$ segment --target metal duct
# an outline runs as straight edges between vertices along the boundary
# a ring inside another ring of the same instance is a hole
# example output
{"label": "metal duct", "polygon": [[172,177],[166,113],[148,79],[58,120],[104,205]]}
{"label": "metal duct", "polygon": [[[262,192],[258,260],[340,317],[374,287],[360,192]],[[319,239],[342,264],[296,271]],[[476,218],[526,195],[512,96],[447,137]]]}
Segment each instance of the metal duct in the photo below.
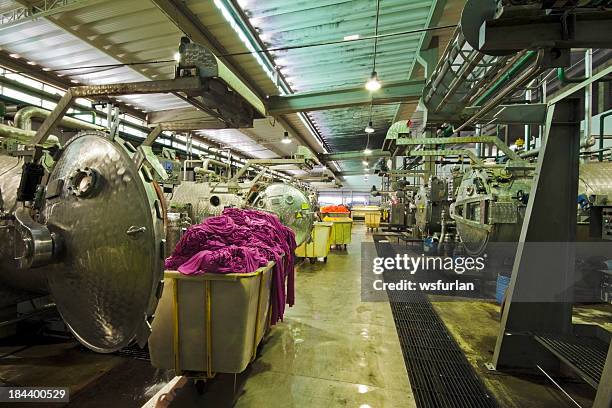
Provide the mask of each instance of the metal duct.
{"label": "metal duct", "polygon": [[[52,112],[39,107],[29,106],[21,109],[15,114],[14,121],[16,127],[28,131],[32,129],[32,118],[46,119]],[[85,122],[77,119],[65,116],[59,123],[60,126],[72,129],[87,130],[103,130],[103,127]]]}
{"label": "metal duct", "polygon": [[[36,132],[31,130],[25,130],[10,126],[2,124],[0,124],[0,138],[12,139],[16,141],[21,144],[28,144],[32,141],[34,136]],[[43,144],[44,147],[50,147],[59,144],[59,139],[55,136],[50,136]]]}

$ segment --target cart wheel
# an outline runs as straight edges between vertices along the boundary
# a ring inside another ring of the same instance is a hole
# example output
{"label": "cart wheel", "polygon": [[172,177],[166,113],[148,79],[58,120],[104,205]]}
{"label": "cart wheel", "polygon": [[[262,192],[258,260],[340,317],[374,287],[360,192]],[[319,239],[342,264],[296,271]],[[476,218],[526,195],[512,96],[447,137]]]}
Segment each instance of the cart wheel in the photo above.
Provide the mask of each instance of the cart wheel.
{"label": "cart wheel", "polygon": [[324,257],[323,260],[324,263],[327,263],[327,257]]}
{"label": "cart wheel", "polygon": [[311,263],[316,263],[317,258],[313,257],[309,258]]}
{"label": "cart wheel", "polygon": [[208,387],[206,386],[208,385],[207,381],[200,379],[194,379],[194,384],[196,391],[199,395],[203,395],[206,391]]}

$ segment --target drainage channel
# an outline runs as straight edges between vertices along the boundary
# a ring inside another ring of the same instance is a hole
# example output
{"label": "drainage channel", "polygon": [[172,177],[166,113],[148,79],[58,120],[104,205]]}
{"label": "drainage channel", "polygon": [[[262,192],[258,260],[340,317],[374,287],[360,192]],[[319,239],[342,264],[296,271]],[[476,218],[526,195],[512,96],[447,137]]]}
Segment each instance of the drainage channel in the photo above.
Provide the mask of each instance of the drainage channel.
{"label": "drainage channel", "polygon": [[[499,405],[478,376],[460,348],[433,307],[428,297],[422,293],[405,291],[387,291],[404,359],[417,407],[422,408],[430,407],[441,408],[495,408]],[[414,275],[398,273],[398,270],[383,273],[383,277],[386,282],[396,282],[402,279],[414,279]],[[378,255],[382,257],[394,257],[396,253],[389,243],[376,243]]]}

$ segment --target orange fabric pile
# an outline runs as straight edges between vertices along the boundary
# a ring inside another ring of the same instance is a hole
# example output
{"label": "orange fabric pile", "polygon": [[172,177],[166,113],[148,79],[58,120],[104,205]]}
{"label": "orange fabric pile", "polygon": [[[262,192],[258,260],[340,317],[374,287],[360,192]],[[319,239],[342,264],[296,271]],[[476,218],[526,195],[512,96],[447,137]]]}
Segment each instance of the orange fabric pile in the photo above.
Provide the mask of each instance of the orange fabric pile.
{"label": "orange fabric pile", "polygon": [[326,206],[322,207],[320,211],[323,213],[349,213],[349,211],[345,206],[341,205],[329,205],[331,206]]}

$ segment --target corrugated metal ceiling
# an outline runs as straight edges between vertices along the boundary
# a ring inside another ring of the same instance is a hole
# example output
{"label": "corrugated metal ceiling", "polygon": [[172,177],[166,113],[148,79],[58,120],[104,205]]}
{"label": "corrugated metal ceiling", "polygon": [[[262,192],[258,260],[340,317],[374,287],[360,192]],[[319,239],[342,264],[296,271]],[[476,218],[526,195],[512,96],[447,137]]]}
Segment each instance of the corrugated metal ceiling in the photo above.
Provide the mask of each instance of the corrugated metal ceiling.
{"label": "corrugated metal ceiling", "polygon": [[[342,40],[350,36],[369,37],[375,34],[376,0],[316,0],[312,1],[254,0],[245,0],[240,2],[249,17],[250,22],[257,30],[269,49],[273,49]],[[364,40],[345,43],[287,50],[271,51],[282,72],[295,90],[305,92],[363,86],[372,71],[374,40]],[[356,107],[314,112],[310,114],[324,138],[335,151],[344,151],[365,149],[367,137],[363,130],[369,121],[369,107]],[[381,83],[409,79],[423,33],[379,38],[376,67]],[[434,2],[430,0],[409,1],[401,0],[380,0],[379,34],[382,35],[427,27]],[[400,104],[374,106],[372,113],[372,121],[376,131],[370,138],[370,148],[380,148],[387,129],[392,123]],[[343,164],[343,169],[354,170],[361,164],[353,161],[353,165]]]}
{"label": "corrugated metal ceiling", "polygon": [[[92,68],[75,70],[59,71],[66,68],[152,61],[173,60],[182,33],[157,7],[147,0],[114,0],[102,2],[54,15],[46,19],[37,19],[0,30],[0,47],[24,59],[58,72],[82,84],[99,84],[141,81],[172,78],[174,74],[174,62],[105,68]],[[212,130],[207,132],[206,138],[222,144],[231,144],[238,151],[254,157],[279,157],[266,146],[256,146],[257,130],[252,130],[250,135],[236,131],[231,136],[227,132]],[[118,98],[145,111],[165,110],[191,106],[176,96],[164,94],[132,95]],[[20,4],[12,0],[3,0],[0,4],[0,11],[12,10]],[[285,147],[283,154],[290,154]]]}
{"label": "corrugated metal ceiling", "polygon": [[[54,70],[84,84],[104,84],[108,83],[144,81],[157,75],[168,77],[173,71],[173,64],[142,66],[137,70],[131,67],[103,68],[94,68],[60,71],[67,68],[114,64],[147,60],[149,55],[145,53],[135,54],[120,48],[127,44],[144,51],[146,46],[137,42],[149,42],[147,36],[151,36],[160,30],[173,41],[175,49],[181,33],[170,24],[161,24],[170,28],[173,32],[159,28],[155,30],[154,21],[149,22],[138,17],[143,11],[143,5],[153,12],[157,12],[162,23],[165,16],[147,1],[115,1],[99,3],[43,19],[32,20],[0,30],[0,47],[38,65]],[[153,110],[162,110],[190,106],[178,98],[171,95],[156,94],[123,97],[119,99],[148,111]],[[172,54],[162,41],[157,48],[154,44],[149,45],[149,49],[155,49],[157,53],[156,59],[161,56],[172,59]],[[150,28],[138,38],[133,32],[139,21]],[[20,6],[16,1],[2,3],[3,10],[8,10]],[[122,33],[114,38],[107,38],[117,33]],[[125,30],[126,25],[132,29]]]}
{"label": "corrugated metal ceiling", "polygon": [[[108,0],[63,13],[0,30],[0,46],[39,64],[54,69],[78,65],[92,65],[172,59],[182,32],[149,0]],[[376,0],[231,0],[242,6],[268,49],[343,39],[350,35],[369,36],[374,34]],[[362,86],[371,71],[373,40],[272,52],[275,62],[295,89],[300,92]],[[369,119],[368,106],[315,112],[309,115],[324,138],[335,151],[359,150],[366,146],[366,136],[363,130]],[[379,39],[377,70],[382,82],[408,79],[415,62],[415,56],[422,37],[420,33]],[[426,27],[435,0],[381,0],[379,34],[385,34]],[[229,54],[242,53],[249,50],[223,17],[214,0],[187,0],[182,2],[202,23],[205,28]],[[118,68],[91,73],[81,72],[72,77],[86,83],[106,83],[119,80],[125,82],[173,77],[173,63]],[[262,96],[278,94],[278,89],[253,56],[247,55],[228,55],[227,59],[240,70]],[[370,148],[379,147],[386,130],[396,116],[399,104],[374,106],[372,119],[376,132],[370,139]],[[149,110],[168,109],[186,105],[182,100],[169,95],[130,98],[134,104]],[[304,137],[310,133],[296,114],[284,115],[288,123]],[[0,9],[8,9],[18,3],[8,0],[0,0]],[[255,139],[265,137],[264,133],[253,130],[249,136]],[[345,164],[343,168],[353,170],[358,167]],[[447,0],[452,3],[464,0]]]}

